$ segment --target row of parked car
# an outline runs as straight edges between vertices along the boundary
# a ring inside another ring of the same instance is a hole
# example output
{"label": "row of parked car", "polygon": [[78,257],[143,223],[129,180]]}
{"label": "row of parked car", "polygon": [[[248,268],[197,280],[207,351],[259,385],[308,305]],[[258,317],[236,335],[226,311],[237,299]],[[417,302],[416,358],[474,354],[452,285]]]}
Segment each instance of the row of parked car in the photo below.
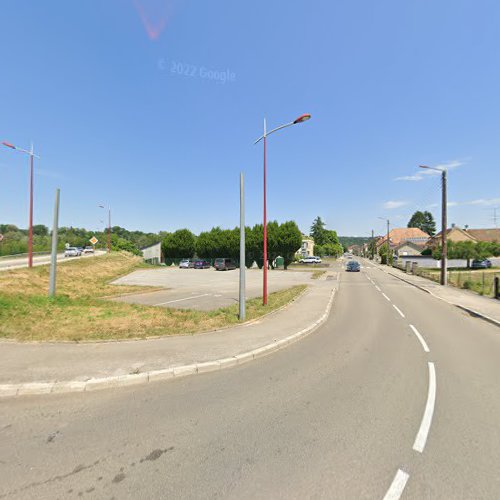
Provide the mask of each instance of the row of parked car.
{"label": "row of parked car", "polygon": [[82,247],[70,247],[66,248],[64,253],[64,257],[77,257],[82,255],[83,254],[87,254],[94,253],[94,248],[90,246],[88,246],[84,248]]}
{"label": "row of parked car", "polygon": [[[194,268],[195,269],[209,269],[211,266],[210,262],[202,259],[182,259],[179,265],[179,268],[184,269]],[[229,258],[216,258],[214,262],[214,268],[219,271],[236,269],[237,267],[233,260]]]}

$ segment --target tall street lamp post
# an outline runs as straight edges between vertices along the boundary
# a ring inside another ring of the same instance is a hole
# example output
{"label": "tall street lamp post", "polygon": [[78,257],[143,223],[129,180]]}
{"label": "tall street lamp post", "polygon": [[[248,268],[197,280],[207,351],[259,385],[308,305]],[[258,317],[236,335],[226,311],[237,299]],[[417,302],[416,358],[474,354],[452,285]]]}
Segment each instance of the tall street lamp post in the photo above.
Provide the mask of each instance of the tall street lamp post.
{"label": "tall street lamp post", "polygon": [[418,167],[441,172],[442,184],[442,221],[441,236],[442,256],[441,260],[440,283],[442,285],[447,285],[447,213],[447,170],[443,168],[431,167],[425,165],[421,165]]}
{"label": "tall street lamp post", "polygon": [[273,133],[293,125],[305,122],[311,118],[311,114],[303,114],[293,121],[282,125],[271,130],[272,131],[267,132],[266,119],[264,119],[264,134],[255,141],[254,145],[263,140],[264,146],[264,162],[263,185],[263,259],[264,263],[263,268],[263,305],[267,305],[267,273],[268,269],[267,254],[267,137]]}
{"label": "tall street lamp post", "polygon": [[34,154],[33,147],[32,143],[30,150],[27,150],[17,147],[10,143],[6,142],[2,142],[3,145],[10,148],[30,156],[30,195],[29,218],[29,226],[28,249],[28,265],[31,269],[33,265],[33,201],[34,167],[34,158],[40,159],[40,157]]}
{"label": "tall street lamp post", "polygon": [[[108,229],[107,248],[107,252],[110,253],[111,251],[111,209],[109,205],[108,207]],[[105,209],[105,206],[101,205],[99,205],[99,208]]]}
{"label": "tall street lamp post", "polygon": [[386,261],[386,265],[390,266],[389,265],[389,261],[390,243],[389,233],[390,231],[390,220],[383,217],[378,217],[379,219],[384,220],[386,221],[387,225],[386,245],[387,246]]}

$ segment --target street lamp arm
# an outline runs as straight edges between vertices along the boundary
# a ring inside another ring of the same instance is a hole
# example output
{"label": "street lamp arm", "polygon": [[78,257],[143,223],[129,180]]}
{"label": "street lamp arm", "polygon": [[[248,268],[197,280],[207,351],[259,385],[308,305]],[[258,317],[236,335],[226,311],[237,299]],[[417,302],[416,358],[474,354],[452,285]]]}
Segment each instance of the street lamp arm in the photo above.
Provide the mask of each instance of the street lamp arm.
{"label": "street lamp arm", "polygon": [[434,170],[439,172],[443,172],[447,170],[445,169],[434,167],[432,167],[424,165],[419,165],[420,168]]}
{"label": "street lamp arm", "polygon": [[269,132],[262,136],[254,142],[254,145],[261,141],[265,136],[268,136],[275,132],[284,128],[286,128],[295,124],[295,122],[291,122],[277,127]]}

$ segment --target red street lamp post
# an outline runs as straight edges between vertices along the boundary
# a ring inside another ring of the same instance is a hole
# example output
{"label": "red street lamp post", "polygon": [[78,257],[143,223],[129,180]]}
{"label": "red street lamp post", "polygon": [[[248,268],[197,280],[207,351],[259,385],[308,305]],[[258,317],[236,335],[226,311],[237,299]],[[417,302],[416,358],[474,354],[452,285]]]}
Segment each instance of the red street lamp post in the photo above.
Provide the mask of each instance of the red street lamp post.
{"label": "red street lamp post", "polygon": [[284,128],[307,121],[311,118],[311,114],[303,114],[293,121],[282,125],[273,129],[269,132],[267,132],[266,121],[264,118],[264,134],[254,142],[254,145],[263,140],[264,146],[264,162],[263,185],[263,258],[264,262],[263,269],[263,305],[267,305],[267,298],[268,294],[267,289],[267,273],[268,269],[267,254],[267,137],[273,133]]}
{"label": "red street lamp post", "polygon": [[28,248],[28,267],[31,268],[33,267],[33,199],[34,177],[34,158],[41,158],[33,153],[33,143],[29,151],[15,146],[13,144],[6,142],[2,142],[3,145],[10,148],[29,155],[30,157],[30,196],[29,219],[29,225]]}

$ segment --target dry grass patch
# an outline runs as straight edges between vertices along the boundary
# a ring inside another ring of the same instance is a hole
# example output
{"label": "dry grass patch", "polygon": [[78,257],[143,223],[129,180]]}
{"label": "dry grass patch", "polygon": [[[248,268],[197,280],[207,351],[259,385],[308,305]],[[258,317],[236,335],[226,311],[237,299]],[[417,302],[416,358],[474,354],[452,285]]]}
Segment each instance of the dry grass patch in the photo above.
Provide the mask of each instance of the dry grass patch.
{"label": "dry grass patch", "polygon": [[[142,266],[142,259],[126,254],[112,254],[106,256],[76,260],[58,267],[58,296],[51,300],[47,296],[49,270],[46,266],[0,273],[0,338],[9,338],[24,341],[83,341],[143,338],[157,336],[188,334],[222,328],[238,323],[238,304],[209,312],[201,311],[171,309],[123,303],[106,300],[105,297],[117,294],[117,289],[122,293],[140,290],[150,290],[150,287],[122,286],[110,285],[109,282]],[[260,298],[247,301],[247,319],[251,320],[282,307],[298,296],[307,286],[301,285],[269,295],[268,307],[263,307]]]}

